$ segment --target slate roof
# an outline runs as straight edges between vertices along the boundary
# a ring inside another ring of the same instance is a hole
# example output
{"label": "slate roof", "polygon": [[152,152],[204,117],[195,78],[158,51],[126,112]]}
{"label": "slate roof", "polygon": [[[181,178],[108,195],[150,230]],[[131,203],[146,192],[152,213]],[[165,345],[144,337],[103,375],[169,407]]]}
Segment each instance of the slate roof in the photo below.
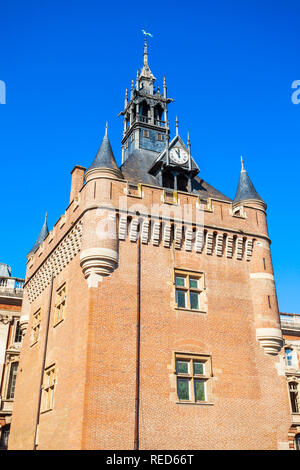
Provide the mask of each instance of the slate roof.
{"label": "slate roof", "polygon": [[[149,170],[153,165],[159,154],[153,151],[141,149],[137,149],[132,152],[127,160],[122,164],[121,169],[124,179],[134,183],[142,183],[160,187],[160,182],[155,176],[148,173]],[[228,201],[232,200],[213,187],[200,177],[197,176],[193,178],[192,189],[192,193],[197,194],[204,199],[211,197]]]}
{"label": "slate roof", "polygon": [[264,202],[257,192],[250,178],[245,169],[242,169],[237,189],[236,196],[235,194],[234,202],[240,202],[246,200],[252,199],[257,200]]}
{"label": "slate roof", "polygon": [[108,137],[107,132],[106,132],[98,151],[94,160],[90,167],[89,167],[87,171],[96,168],[107,168],[114,169],[118,170],[118,166],[115,159],[110,142]]}
{"label": "slate roof", "polygon": [[27,256],[34,253],[38,248],[47,236],[48,236],[49,232],[47,224],[47,215],[46,215],[44,223],[37,239],[35,243],[30,251]]}

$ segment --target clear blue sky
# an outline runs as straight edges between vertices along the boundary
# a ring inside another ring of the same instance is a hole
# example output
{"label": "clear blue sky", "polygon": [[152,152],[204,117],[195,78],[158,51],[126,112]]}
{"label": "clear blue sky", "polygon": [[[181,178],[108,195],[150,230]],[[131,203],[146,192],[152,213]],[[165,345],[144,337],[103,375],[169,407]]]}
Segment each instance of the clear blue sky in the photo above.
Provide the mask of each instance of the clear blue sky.
{"label": "clear blue sky", "polygon": [[300,285],[299,214],[298,196],[300,165],[299,125],[300,121],[300,105],[291,103],[292,82],[300,78],[299,53],[299,26],[300,6],[293,1],[240,0],[148,2],[141,0],[103,2],[92,0],[12,1],[1,4],[0,26],[1,56],[0,77],[7,85],[7,103],[0,106],[1,202],[0,261],[11,265],[13,276],[25,276],[25,255],[32,246],[41,228],[46,210],[50,229],[68,206],[71,171],[76,163],[87,167],[92,162],[104,133],[105,121],[109,120],[109,134],[116,157],[120,164],[121,150],[122,120],[117,117],[123,106],[125,90],[142,64],[143,40],[141,29],[149,30],[154,36],[149,42],[149,64],[160,85],[166,74],[169,95],[176,100],[168,109],[173,132],[175,115],[180,119],[180,133],[184,138],[190,130],[193,156],[201,167],[201,177],[230,197],[234,197],[240,170],[240,155],[244,154],[245,166],[257,190],[268,204],[268,220],[279,301],[281,311],[300,312],[298,290]]}

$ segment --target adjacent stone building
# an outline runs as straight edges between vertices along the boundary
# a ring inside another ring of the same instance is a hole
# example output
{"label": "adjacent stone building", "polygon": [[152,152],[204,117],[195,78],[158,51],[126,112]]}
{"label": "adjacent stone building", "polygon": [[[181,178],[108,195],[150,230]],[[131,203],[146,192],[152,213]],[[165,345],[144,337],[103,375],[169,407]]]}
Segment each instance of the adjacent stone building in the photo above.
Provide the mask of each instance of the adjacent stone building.
{"label": "adjacent stone building", "polygon": [[173,100],[168,97],[165,78],[161,92],[149,67],[147,45],[145,39],[143,66],[125,99],[123,112],[122,165],[117,165],[109,139],[107,130],[94,160],[88,169],[77,165],[72,171],[70,204],[50,232],[45,224],[33,250],[29,252],[20,325],[24,334],[9,445],[9,449],[288,449],[291,421],[286,379],[283,363],[284,352],[266,217],[266,204],[255,189],[242,163],[236,196],[232,200],[205,181],[199,174],[200,157],[192,154],[191,141],[181,138],[177,119],[175,136],[170,140],[168,107]]}
{"label": "adjacent stone building", "polygon": [[22,300],[24,279],[15,278],[11,276],[11,269],[9,265],[0,262],[0,450],[7,449],[13,405],[16,381],[22,337],[20,326],[20,316]]}
{"label": "adjacent stone building", "polygon": [[284,370],[287,382],[287,388],[290,399],[290,404],[291,426],[289,434],[289,445],[291,449],[300,450],[300,314],[281,313],[280,317],[282,330],[284,341]]}

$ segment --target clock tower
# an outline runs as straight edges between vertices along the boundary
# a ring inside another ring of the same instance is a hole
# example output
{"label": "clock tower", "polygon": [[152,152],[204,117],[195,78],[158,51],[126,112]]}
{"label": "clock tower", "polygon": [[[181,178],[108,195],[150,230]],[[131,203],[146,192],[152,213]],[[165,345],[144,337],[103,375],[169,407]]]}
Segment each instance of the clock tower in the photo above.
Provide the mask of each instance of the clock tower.
{"label": "clock tower", "polygon": [[126,88],[124,110],[118,114],[124,116],[124,126],[122,142],[122,163],[124,163],[135,150],[148,150],[160,154],[165,147],[169,137],[168,112],[167,105],[174,100],[167,97],[167,87],[165,77],[163,83],[163,92],[161,92],[159,86],[155,86],[156,79],[152,73],[148,64],[148,52],[147,37],[145,34],[144,51],[144,60],[142,69],[137,71],[136,84],[132,79],[130,94],[130,99]]}

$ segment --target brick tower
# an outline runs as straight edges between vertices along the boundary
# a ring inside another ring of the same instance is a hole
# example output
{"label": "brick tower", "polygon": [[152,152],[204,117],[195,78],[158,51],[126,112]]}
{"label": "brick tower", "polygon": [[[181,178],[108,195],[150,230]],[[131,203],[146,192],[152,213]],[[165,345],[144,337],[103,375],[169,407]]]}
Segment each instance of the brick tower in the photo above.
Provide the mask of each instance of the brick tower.
{"label": "brick tower", "polygon": [[235,199],[231,200],[198,176],[199,168],[191,152],[191,142],[181,139],[176,119],[176,135],[170,140],[167,109],[170,103],[164,78],[162,94],[148,65],[147,41],[145,36],[144,64],[131,88],[130,99],[126,90],[122,147],[122,166],[118,167],[110,143],[107,130],[93,163],[88,169],[76,165],[72,172],[71,195],[69,206],[49,233],[45,230],[28,256],[21,324],[24,333],[9,444],[9,449],[287,449],[290,422],[288,397],[281,353],[282,341],[266,218],[266,205],[256,191],[243,165]]}

